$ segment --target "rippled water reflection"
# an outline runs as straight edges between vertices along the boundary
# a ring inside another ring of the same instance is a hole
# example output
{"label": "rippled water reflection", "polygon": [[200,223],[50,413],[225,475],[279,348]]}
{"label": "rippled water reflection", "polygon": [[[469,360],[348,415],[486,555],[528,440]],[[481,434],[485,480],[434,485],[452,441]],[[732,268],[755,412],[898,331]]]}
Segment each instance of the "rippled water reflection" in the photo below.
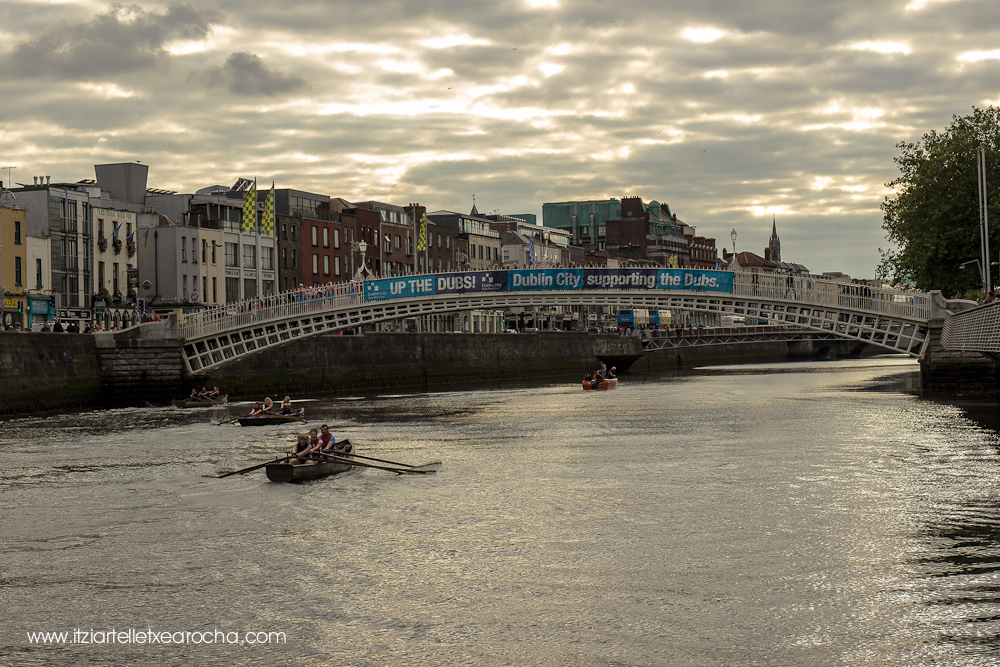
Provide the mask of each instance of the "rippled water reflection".
{"label": "rippled water reflection", "polygon": [[[261,471],[221,480],[210,475],[266,460],[291,442],[296,426],[244,428],[214,424],[242,413],[246,406],[206,410],[142,409],[10,420],[0,426],[3,610],[0,659],[19,665],[79,664],[326,665],[987,665],[997,661],[998,453],[996,406],[956,406],[919,400],[908,394],[917,367],[907,360],[886,358],[866,361],[709,368],[672,376],[627,376],[615,392],[584,392],[573,382],[471,387],[464,391],[319,399],[307,408],[372,456],[411,463],[442,460],[440,473],[415,479],[369,469],[300,485],[269,484]],[[283,631],[287,643],[264,645],[43,645],[28,643],[27,631],[90,629]]]}

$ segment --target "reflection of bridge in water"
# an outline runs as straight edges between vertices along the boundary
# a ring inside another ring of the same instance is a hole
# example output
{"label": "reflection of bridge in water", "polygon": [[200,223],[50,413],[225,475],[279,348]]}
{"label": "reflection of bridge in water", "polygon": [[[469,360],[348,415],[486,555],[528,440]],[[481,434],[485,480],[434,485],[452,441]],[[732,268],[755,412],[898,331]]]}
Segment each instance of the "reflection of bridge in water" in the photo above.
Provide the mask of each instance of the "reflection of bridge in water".
{"label": "reflection of bridge in water", "polygon": [[[176,331],[182,342],[184,362],[188,372],[199,375],[251,354],[288,343],[302,337],[411,318],[481,310],[561,306],[569,310],[584,307],[616,307],[668,309],[674,312],[737,314],[804,332],[817,332],[841,339],[848,339],[919,357],[929,343],[929,321],[933,320],[935,305],[930,294],[877,288],[810,277],[707,271],[660,270],[661,283],[682,284],[686,281],[703,288],[705,274],[718,279],[713,289],[664,289],[640,287],[549,289],[539,280],[529,288],[496,290],[498,274],[527,274],[531,271],[428,275],[368,281],[363,285],[348,282],[323,289],[314,294],[286,293],[242,305],[231,304],[184,316]],[[457,275],[470,290],[436,293],[434,284],[455,285]],[[476,291],[475,275],[487,275],[491,291]],[[556,272],[601,276],[601,270],[564,269]],[[406,283],[417,284],[424,292],[414,295]],[[699,280],[680,280],[678,276],[700,274]],[[401,288],[392,294],[393,283]]]}

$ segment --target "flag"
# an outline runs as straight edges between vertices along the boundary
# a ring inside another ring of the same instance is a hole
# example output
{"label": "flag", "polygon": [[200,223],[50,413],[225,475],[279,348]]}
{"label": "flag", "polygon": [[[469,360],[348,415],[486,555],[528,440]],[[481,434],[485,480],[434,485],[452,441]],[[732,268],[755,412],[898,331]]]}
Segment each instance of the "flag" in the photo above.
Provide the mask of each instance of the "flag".
{"label": "flag", "polygon": [[126,240],[127,242],[131,242],[135,239],[134,238],[136,232],[134,231],[130,234],[129,234]]}
{"label": "flag", "polygon": [[534,243],[533,245],[534,237],[534,233],[532,233],[529,239],[528,255],[528,259],[529,267],[533,265],[534,261]]}
{"label": "flag", "polygon": [[120,223],[118,226],[113,229],[113,234],[112,232],[113,240],[117,240],[118,238],[118,233],[122,225]]}
{"label": "flag", "polygon": [[419,252],[427,250],[427,224],[426,215],[422,214],[420,225],[420,229],[417,244],[417,251]]}
{"label": "flag", "polygon": [[144,239],[143,247],[145,248],[148,241],[148,237],[149,229],[147,229],[143,235]]}
{"label": "flag", "polygon": [[257,209],[256,186],[255,180],[244,193],[243,209],[241,231],[247,233],[253,233],[256,229],[256,213]]}
{"label": "flag", "polygon": [[272,181],[272,187],[267,194],[265,200],[261,224],[261,233],[274,235],[275,231],[275,193],[274,184]]}

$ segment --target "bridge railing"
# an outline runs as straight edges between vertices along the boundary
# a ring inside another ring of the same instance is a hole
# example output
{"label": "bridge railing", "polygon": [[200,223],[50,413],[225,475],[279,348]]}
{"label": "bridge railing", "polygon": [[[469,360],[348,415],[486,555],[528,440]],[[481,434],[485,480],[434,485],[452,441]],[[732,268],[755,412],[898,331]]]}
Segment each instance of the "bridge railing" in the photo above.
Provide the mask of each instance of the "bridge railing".
{"label": "bridge railing", "polygon": [[245,300],[182,315],[178,327],[180,338],[188,338],[211,335],[235,328],[239,328],[269,321],[286,319],[308,313],[346,307],[363,302],[363,284],[349,282],[299,290],[293,290],[265,297]]}
{"label": "bridge railing", "polygon": [[807,276],[791,276],[780,274],[737,272],[734,278],[734,295],[747,298],[758,298],[776,301],[792,301],[804,304],[861,311],[910,319],[926,320],[930,318],[931,306],[930,294],[904,291],[887,288],[875,288],[865,285]]}

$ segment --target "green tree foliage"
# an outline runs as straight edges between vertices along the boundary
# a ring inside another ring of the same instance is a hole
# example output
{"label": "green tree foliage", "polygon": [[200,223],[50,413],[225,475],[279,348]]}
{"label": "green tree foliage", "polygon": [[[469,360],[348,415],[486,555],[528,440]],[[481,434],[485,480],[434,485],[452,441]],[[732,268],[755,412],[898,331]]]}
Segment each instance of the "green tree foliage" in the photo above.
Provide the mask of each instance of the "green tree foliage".
{"label": "green tree foliage", "polygon": [[[947,297],[979,288],[982,281],[974,263],[959,271],[959,264],[981,257],[979,192],[977,174],[977,153],[981,145],[986,148],[988,207],[990,222],[990,251],[994,262],[1000,250],[1000,108],[990,106],[985,109],[974,108],[971,116],[953,116],[953,123],[942,133],[930,131],[917,144],[902,142],[897,145],[902,154],[894,159],[902,174],[886,185],[897,193],[883,202],[883,224],[888,240],[896,245],[895,249],[880,250],[879,276],[897,282],[912,282],[921,290],[942,290]],[[1000,267],[993,267],[994,278],[1000,271]]]}

